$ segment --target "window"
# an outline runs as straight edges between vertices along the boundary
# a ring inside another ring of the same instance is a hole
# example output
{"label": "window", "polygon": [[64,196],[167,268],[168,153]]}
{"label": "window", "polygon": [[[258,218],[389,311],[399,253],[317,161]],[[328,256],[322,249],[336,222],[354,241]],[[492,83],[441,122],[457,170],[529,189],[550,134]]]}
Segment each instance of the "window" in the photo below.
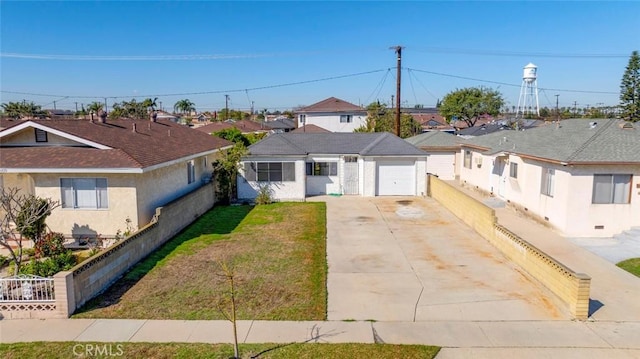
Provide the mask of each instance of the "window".
{"label": "window", "polygon": [[513,178],[517,178],[518,176],[518,164],[516,163],[510,162],[510,177]]}
{"label": "window", "polygon": [[542,194],[551,197],[553,197],[554,189],[554,182],[555,170],[553,169],[543,168],[542,173],[541,195]]}
{"label": "window", "polygon": [[306,162],[306,174],[309,176],[337,176],[337,162]]}
{"label": "window", "polygon": [[341,115],[340,118],[340,123],[352,123],[352,115]]}
{"label": "window", "polygon": [[303,125],[305,124],[306,120],[306,115],[302,114],[300,114],[299,117],[299,123]]}
{"label": "window", "polygon": [[627,174],[608,174],[604,175],[594,175],[593,188],[592,203],[597,204],[625,204],[630,202],[631,182],[632,175]]}
{"label": "window", "polygon": [[62,196],[62,208],[97,209],[104,209],[108,208],[107,178],[60,178]]}
{"label": "window", "polygon": [[245,172],[245,177],[247,181],[279,182],[291,182],[295,181],[295,162],[245,162],[244,166]]}
{"label": "window", "polygon": [[47,132],[41,129],[36,128],[35,131],[35,141],[38,142],[48,142]]}
{"label": "window", "polygon": [[195,182],[195,165],[193,160],[188,162],[187,163],[187,170],[188,180],[188,184]]}
{"label": "window", "polygon": [[465,150],[464,155],[464,167],[467,168],[471,169],[472,167],[472,155],[471,151],[467,150]]}

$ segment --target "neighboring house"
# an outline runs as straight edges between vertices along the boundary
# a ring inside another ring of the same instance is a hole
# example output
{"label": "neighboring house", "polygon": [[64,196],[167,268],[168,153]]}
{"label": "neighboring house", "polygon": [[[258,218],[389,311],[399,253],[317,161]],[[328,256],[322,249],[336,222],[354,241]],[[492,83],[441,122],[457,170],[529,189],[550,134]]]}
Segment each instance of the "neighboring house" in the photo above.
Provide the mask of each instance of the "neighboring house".
{"label": "neighboring house", "polygon": [[549,223],[568,237],[607,237],[640,225],[640,129],[637,125],[613,119],[588,120],[584,119],[572,119],[549,124],[524,131],[504,131],[470,139],[461,144],[461,154],[463,162],[460,172],[461,181],[493,194],[541,220]]}
{"label": "neighboring house", "polygon": [[331,132],[352,132],[356,129],[366,125],[367,115],[366,109],[334,97],[331,97],[309,106],[298,109],[296,112],[298,127],[306,125],[316,125]]}
{"label": "neighboring house", "polygon": [[59,201],[61,206],[55,209],[47,220],[47,225],[54,231],[77,238],[101,235],[105,237],[114,236],[118,230],[125,230],[126,221],[130,220],[132,226],[137,228],[149,223],[157,208],[197,188],[210,180],[213,171],[212,164],[218,151],[232,143],[167,120],[96,120],[32,120],[18,121],[0,132],[0,184],[6,188],[17,187],[24,193]]}
{"label": "neighboring house", "polygon": [[290,132],[297,133],[327,133],[331,132],[319,126],[313,125],[305,125],[300,127],[299,127],[292,131]]}
{"label": "neighboring house", "polygon": [[275,119],[264,123],[264,127],[270,130],[271,133],[284,133],[289,132],[295,129],[296,125],[295,121],[286,117],[281,116]]}
{"label": "neighboring house", "polygon": [[483,123],[479,125],[462,129],[457,132],[457,135],[461,137],[466,139],[475,137],[485,135],[496,132],[513,130],[512,128],[505,124],[500,122],[496,122],[494,123]]}
{"label": "neighboring house", "polygon": [[228,120],[230,121],[216,122],[210,123],[206,125],[199,127],[195,128],[196,130],[204,132],[210,134],[226,129],[231,128],[236,128],[240,130],[242,134],[265,132],[269,131],[269,128],[262,124],[254,121],[248,120],[242,120],[238,121]]}
{"label": "neighboring house", "polygon": [[426,169],[425,165],[426,153],[391,133],[298,133],[274,134],[249,147],[249,153],[241,162],[241,170],[238,177],[238,199],[254,199],[261,186],[268,186],[276,200],[303,200],[310,195],[335,194],[371,196],[388,195],[426,195]]}
{"label": "neighboring house", "polygon": [[427,173],[436,175],[443,180],[455,180],[459,174],[460,160],[459,162],[460,152],[460,143],[464,140],[459,137],[443,131],[432,131],[423,133],[419,135],[404,139],[409,143],[423,150],[429,155],[427,159],[426,169]]}

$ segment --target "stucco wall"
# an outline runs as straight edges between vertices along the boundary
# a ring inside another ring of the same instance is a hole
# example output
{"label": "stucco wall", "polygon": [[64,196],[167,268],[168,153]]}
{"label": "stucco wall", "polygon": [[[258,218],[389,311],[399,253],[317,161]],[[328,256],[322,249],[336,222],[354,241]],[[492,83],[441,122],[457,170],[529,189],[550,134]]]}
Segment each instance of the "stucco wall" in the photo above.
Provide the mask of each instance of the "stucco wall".
{"label": "stucco wall", "polygon": [[[367,116],[365,115],[358,115],[352,114],[352,123],[340,123],[340,116],[333,113],[314,113],[312,114],[306,114],[306,119],[305,124],[311,124],[319,126],[332,132],[353,132],[355,129],[365,125]],[[351,115],[348,113],[344,113],[344,115]]]}
{"label": "stucco wall", "polygon": [[27,128],[2,138],[3,145],[39,146],[60,145],[78,145],[78,142],[54,134],[50,132],[47,132],[47,142],[35,142],[35,128]]}
{"label": "stucco wall", "polygon": [[445,180],[454,180],[456,171],[455,164],[455,152],[430,152],[427,161],[427,172],[438,175],[439,178]]}
{"label": "stucco wall", "polygon": [[52,199],[61,202],[60,178],[106,178],[108,189],[108,209],[90,209],[56,208],[47,219],[47,224],[53,231],[62,233],[67,236],[73,236],[77,238],[84,236],[94,236],[98,234],[107,237],[114,236],[119,228],[122,231],[126,230],[126,218],[131,219],[133,227],[138,227],[138,215],[136,209],[136,192],[134,175],[124,174],[31,174],[36,184],[35,196]]}
{"label": "stucco wall", "polygon": [[256,159],[247,158],[246,161],[269,162],[295,162],[295,182],[269,182],[247,181],[244,176],[244,163],[240,167],[239,174],[237,178],[237,182],[238,200],[253,200],[257,195],[261,185],[268,185],[271,190],[273,199],[280,201],[304,201],[306,197],[306,185],[305,176],[306,178],[305,160],[301,158],[294,159],[290,157],[271,157]]}

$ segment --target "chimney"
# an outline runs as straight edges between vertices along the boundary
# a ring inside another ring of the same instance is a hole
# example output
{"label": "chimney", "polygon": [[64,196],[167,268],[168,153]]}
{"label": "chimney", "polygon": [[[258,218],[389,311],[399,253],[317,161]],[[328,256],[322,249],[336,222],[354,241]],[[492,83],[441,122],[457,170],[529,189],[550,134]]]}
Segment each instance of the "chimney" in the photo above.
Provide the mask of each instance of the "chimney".
{"label": "chimney", "polygon": [[107,115],[107,114],[104,110],[100,110],[98,113],[99,121],[101,123],[106,123]]}
{"label": "chimney", "polygon": [[152,113],[151,111],[150,117],[150,121],[152,122],[156,122],[157,120],[157,113],[158,112],[154,111]]}

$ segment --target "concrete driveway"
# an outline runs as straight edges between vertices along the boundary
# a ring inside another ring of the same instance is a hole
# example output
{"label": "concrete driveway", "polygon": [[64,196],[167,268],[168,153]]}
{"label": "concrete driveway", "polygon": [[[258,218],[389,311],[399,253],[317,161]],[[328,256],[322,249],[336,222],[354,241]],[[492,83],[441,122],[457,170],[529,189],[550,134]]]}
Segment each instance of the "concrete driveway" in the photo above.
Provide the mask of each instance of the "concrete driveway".
{"label": "concrete driveway", "polygon": [[408,197],[385,197],[367,198],[346,196],[340,197],[323,196],[307,199],[327,202],[328,320],[425,321],[525,320],[568,320],[571,316],[550,292],[522,272],[485,240],[430,198]]}

